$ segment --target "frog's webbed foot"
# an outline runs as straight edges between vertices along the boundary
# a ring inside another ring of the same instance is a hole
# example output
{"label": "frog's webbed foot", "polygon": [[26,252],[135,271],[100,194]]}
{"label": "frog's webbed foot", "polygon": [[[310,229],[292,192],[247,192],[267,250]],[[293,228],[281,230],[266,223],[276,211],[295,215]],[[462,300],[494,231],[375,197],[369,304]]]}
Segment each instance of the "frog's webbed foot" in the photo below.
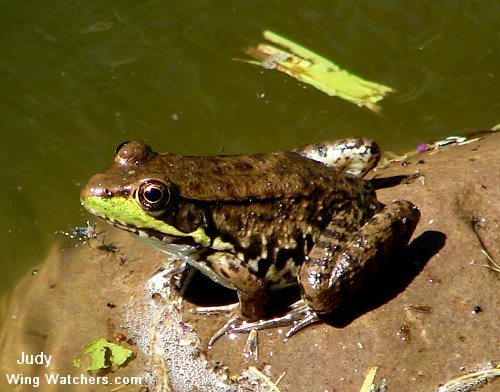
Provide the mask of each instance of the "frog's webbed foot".
{"label": "frog's webbed foot", "polygon": [[312,324],[321,320],[320,316],[311,308],[305,304],[303,300],[299,300],[290,307],[290,311],[286,315],[291,315],[295,320],[292,327],[288,331],[285,336],[285,339],[289,339],[293,335],[300,330]]}
{"label": "frog's webbed foot", "polygon": [[300,300],[290,306],[288,310],[284,315],[271,318],[254,321],[247,321],[242,319],[238,314],[234,314],[212,337],[209,342],[208,346],[211,347],[215,342],[219,338],[227,332],[238,333],[248,333],[253,330],[258,330],[293,325],[285,335],[285,340],[289,339],[294,334],[305,327],[320,320],[320,316],[315,312],[301,300]]}
{"label": "frog's webbed foot", "polygon": [[304,300],[299,300],[290,306],[288,310],[284,315],[267,319],[260,320],[252,322],[243,321],[240,326],[235,326],[230,330],[233,332],[248,332],[253,329],[264,329],[292,325],[292,326],[285,335],[285,341],[294,334],[305,327],[316,322],[320,321],[320,316],[313,310],[302,301]]}

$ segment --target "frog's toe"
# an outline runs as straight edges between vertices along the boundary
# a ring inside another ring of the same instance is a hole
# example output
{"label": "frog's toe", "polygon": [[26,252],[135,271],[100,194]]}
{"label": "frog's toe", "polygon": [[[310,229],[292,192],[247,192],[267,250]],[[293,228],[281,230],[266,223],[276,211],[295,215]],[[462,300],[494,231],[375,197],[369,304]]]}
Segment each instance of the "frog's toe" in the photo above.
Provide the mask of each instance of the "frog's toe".
{"label": "frog's toe", "polygon": [[234,314],[215,334],[211,337],[208,343],[208,348],[211,348],[216,341],[223,335],[228,332],[233,330],[234,327],[239,320],[239,316],[236,314]]}
{"label": "frog's toe", "polygon": [[317,313],[307,306],[302,313],[302,317],[294,322],[293,325],[285,335],[285,339],[287,340],[293,335],[300,330],[316,322],[320,321],[320,318]]}
{"label": "frog's toe", "polygon": [[239,303],[237,302],[232,304],[217,306],[209,306],[197,307],[195,308],[195,312],[199,314],[215,314],[226,313],[233,314],[237,311],[239,310]]}
{"label": "frog's toe", "polygon": [[233,326],[231,329],[232,332],[248,332],[254,329],[262,329],[279,327],[292,325],[291,329],[285,334],[285,339],[287,339],[300,330],[305,327],[320,320],[320,316],[300,299],[299,301],[291,305],[287,312],[284,315],[268,319],[265,319],[252,322],[243,321],[240,326]]}
{"label": "frog's toe", "polygon": [[247,321],[242,319],[236,311],[233,316],[213,335],[208,344],[209,348],[223,335],[228,332],[237,333],[248,333],[253,330],[257,330],[287,326],[292,325],[292,326],[285,336],[285,341],[300,330],[313,323],[320,321],[320,316],[310,307],[300,300],[290,306],[288,310],[284,315],[271,318],[252,321]]}

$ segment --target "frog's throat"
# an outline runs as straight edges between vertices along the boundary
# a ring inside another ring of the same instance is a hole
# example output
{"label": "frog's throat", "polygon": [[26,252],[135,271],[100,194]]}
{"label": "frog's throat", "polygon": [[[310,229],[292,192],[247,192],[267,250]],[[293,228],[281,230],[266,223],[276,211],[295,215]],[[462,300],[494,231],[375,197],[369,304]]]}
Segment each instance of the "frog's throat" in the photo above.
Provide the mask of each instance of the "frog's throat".
{"label": "frog's throat", "polygon": [[204,247],[210,246],[211,241],[210,237],[206,235],[202,227],[190,233],[184,233],[178,230],[174,227],[154,218],[143,211],[134,199],[117,196],[109,198],[96,196],[88,196],[81,200],[82,205],[91,213],[115,224],[119,224],[125,229],[133,231],[133,229],[150,229],[158,232],[162,234],[177,237],[190,237],[197,243]]}

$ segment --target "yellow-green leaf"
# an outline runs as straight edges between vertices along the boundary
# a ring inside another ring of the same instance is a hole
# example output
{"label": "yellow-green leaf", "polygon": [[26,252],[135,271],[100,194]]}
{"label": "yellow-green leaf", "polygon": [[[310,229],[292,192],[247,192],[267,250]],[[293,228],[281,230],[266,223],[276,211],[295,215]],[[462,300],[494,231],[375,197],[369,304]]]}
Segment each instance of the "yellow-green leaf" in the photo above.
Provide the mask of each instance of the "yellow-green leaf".
{"label": "yellow-green leaf", "polygon": [[364,106],[373,111],[378,112],[380,108],[377,103],[394,90],[387,86],[369,81],[343,70],[336,64],[324,57],[290,40],[270,31],[264,31],[263,35],[265,39],[279,46],[279,48],[266,44],[260,44],[255,48],[249,48],[245,53],[259,61],[243,61],[253,64],[259,64],[267,69],[273,69],[282,72],[331,96],[336,96],[360,106]]}
{"label": "yellow-green leaf", "polygon": [[103,338],[100,338],[86,345],[83,350],[83,353],[89,355],[90,359],[90,364],[87,368],[87,370],[98,370],[106,368],[110,365],[106,363],[106,351],[109,350],[111,354],[110,359],[111,364],[116,365],[122,365],[132,355],[132,351],[110,342]]}

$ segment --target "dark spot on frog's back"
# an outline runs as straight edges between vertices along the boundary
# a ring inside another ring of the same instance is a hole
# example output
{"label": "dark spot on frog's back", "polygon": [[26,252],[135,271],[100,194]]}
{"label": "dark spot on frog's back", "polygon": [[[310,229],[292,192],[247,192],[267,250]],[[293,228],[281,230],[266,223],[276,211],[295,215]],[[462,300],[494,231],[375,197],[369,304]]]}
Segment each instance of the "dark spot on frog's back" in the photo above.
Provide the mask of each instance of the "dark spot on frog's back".
{"label": "dark spot on frog's back", "polygon": [[222,158],[216,157],[212,162],[211,172],[216,178],[221,177],[227,174],[242,173],[254,170],[254,166],[252,162],[244,158],[236,159],[232,161],[228,161],[227,158]]}
{"label": "dark spot on frog's back", "polygon": [[223,172],[222,168],[218,165],[217,165],[213,167],[212,171],[214,175],[218,176],[223,174]]}
{"label": "dark spot on frog's back", "polygon": [[235,165],[235,170],[240,171],[248,171],[253,169],[254,167],[251,163],[243,161]]}

